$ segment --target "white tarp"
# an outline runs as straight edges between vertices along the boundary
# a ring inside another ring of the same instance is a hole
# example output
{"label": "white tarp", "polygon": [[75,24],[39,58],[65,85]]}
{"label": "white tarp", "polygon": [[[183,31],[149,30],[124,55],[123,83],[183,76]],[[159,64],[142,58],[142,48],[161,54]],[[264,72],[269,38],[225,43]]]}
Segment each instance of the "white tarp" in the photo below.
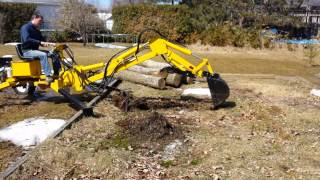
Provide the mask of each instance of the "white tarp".
{"label": "white tarp", "polygon": [[320,97],[320,89],[312,89],[310,93],[312,95]]}
{"label": "white tarp", "polygon": [[6,58],[13,58],[14,55],[4,55],[1,57]]}
{"label": "white tarp", "polygon": [[0,131],[0,141],[10,141],[15,144],[15,145],[24,147],[26,149],[39,144],[42,142],[57,130],[65,124],[65,121],[61,119],[53,119],[33,118],[29,118],[31,119],[26,119],[10,126],[2,129]]}
{"label": "white tarp", "polygon": [[209,88],[188,88],[190,89],[185,89],[182,94],[181,96],[185,98],[192,97],[192,98],[203,99],[211,99],[211,94]]}
{"label": "white tarp", "polygon": [[16,46],[16,45],[21,43],[16,42],[12,42],[10,43],[6,43],[3,45],[10,46]]}
{"label": "white tarp", "polygon": [[104,48],[117,49],[124,49],[127,47],[123,46],[117,45],[106,43],[96,43],[95,46],[98,47]]}

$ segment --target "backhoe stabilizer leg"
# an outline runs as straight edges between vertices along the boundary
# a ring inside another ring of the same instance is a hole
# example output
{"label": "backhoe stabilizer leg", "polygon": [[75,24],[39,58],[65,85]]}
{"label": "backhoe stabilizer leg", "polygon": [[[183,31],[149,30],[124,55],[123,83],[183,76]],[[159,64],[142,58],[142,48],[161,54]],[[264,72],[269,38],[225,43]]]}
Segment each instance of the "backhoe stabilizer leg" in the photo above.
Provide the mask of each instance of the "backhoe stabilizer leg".
{"label": "backhoe stabilizer leg", "polygon": [[229,96],[230,92],[229,88],[226,82],[221,78],[219,74],[215,74],[211,75],[212,74],[207,74],[206,77],[207,77],[208,87],[209,87],[213,103],[215,109],[222,105],[226,100]]}
{"label": "backhoe stabilizer leg", "polygon": [[58,90],[59,93],[69,100],[79,109],[83,110],[84,115],[87,116],[93,116],[93,111],[92,107],[89,107],[83,102],[69,94],[66,90],[61,88],[61,89]]}

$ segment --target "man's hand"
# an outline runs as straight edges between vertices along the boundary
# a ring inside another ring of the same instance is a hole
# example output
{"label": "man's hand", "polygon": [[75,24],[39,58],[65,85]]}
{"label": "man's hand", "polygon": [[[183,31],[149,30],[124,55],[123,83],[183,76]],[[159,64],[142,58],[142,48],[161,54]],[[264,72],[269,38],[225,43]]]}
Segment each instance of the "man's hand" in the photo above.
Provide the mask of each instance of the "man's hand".
{"label": "man's hand", "polygon": [[55,43],[45,42],[41,42],[41,44],[40,42],[41,46],[47,47],[50,46],[55,46]]}

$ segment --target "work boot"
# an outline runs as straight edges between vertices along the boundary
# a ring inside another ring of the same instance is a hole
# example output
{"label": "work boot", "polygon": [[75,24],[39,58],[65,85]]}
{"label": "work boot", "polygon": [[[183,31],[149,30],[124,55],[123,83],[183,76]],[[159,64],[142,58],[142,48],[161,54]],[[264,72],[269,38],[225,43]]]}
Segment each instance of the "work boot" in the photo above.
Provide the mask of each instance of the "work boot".
{"label": "work boot", "polygon": [[50,76],[46,76],[46,82],[50,84],[51,83],[55,80]]}

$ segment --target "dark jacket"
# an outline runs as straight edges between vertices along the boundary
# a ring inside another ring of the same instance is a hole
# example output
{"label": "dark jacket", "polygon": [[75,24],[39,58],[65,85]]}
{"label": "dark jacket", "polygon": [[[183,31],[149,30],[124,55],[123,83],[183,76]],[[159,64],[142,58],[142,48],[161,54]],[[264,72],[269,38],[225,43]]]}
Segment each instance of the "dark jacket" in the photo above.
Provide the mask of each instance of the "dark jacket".
{"label": "dark jacket", "polygon": [[27,50],[38,50],[40,45],[40,44],[41,41],[45,41],[40,31],[30,22],[21,27],[20,36],[21,34],[22,49]]}

